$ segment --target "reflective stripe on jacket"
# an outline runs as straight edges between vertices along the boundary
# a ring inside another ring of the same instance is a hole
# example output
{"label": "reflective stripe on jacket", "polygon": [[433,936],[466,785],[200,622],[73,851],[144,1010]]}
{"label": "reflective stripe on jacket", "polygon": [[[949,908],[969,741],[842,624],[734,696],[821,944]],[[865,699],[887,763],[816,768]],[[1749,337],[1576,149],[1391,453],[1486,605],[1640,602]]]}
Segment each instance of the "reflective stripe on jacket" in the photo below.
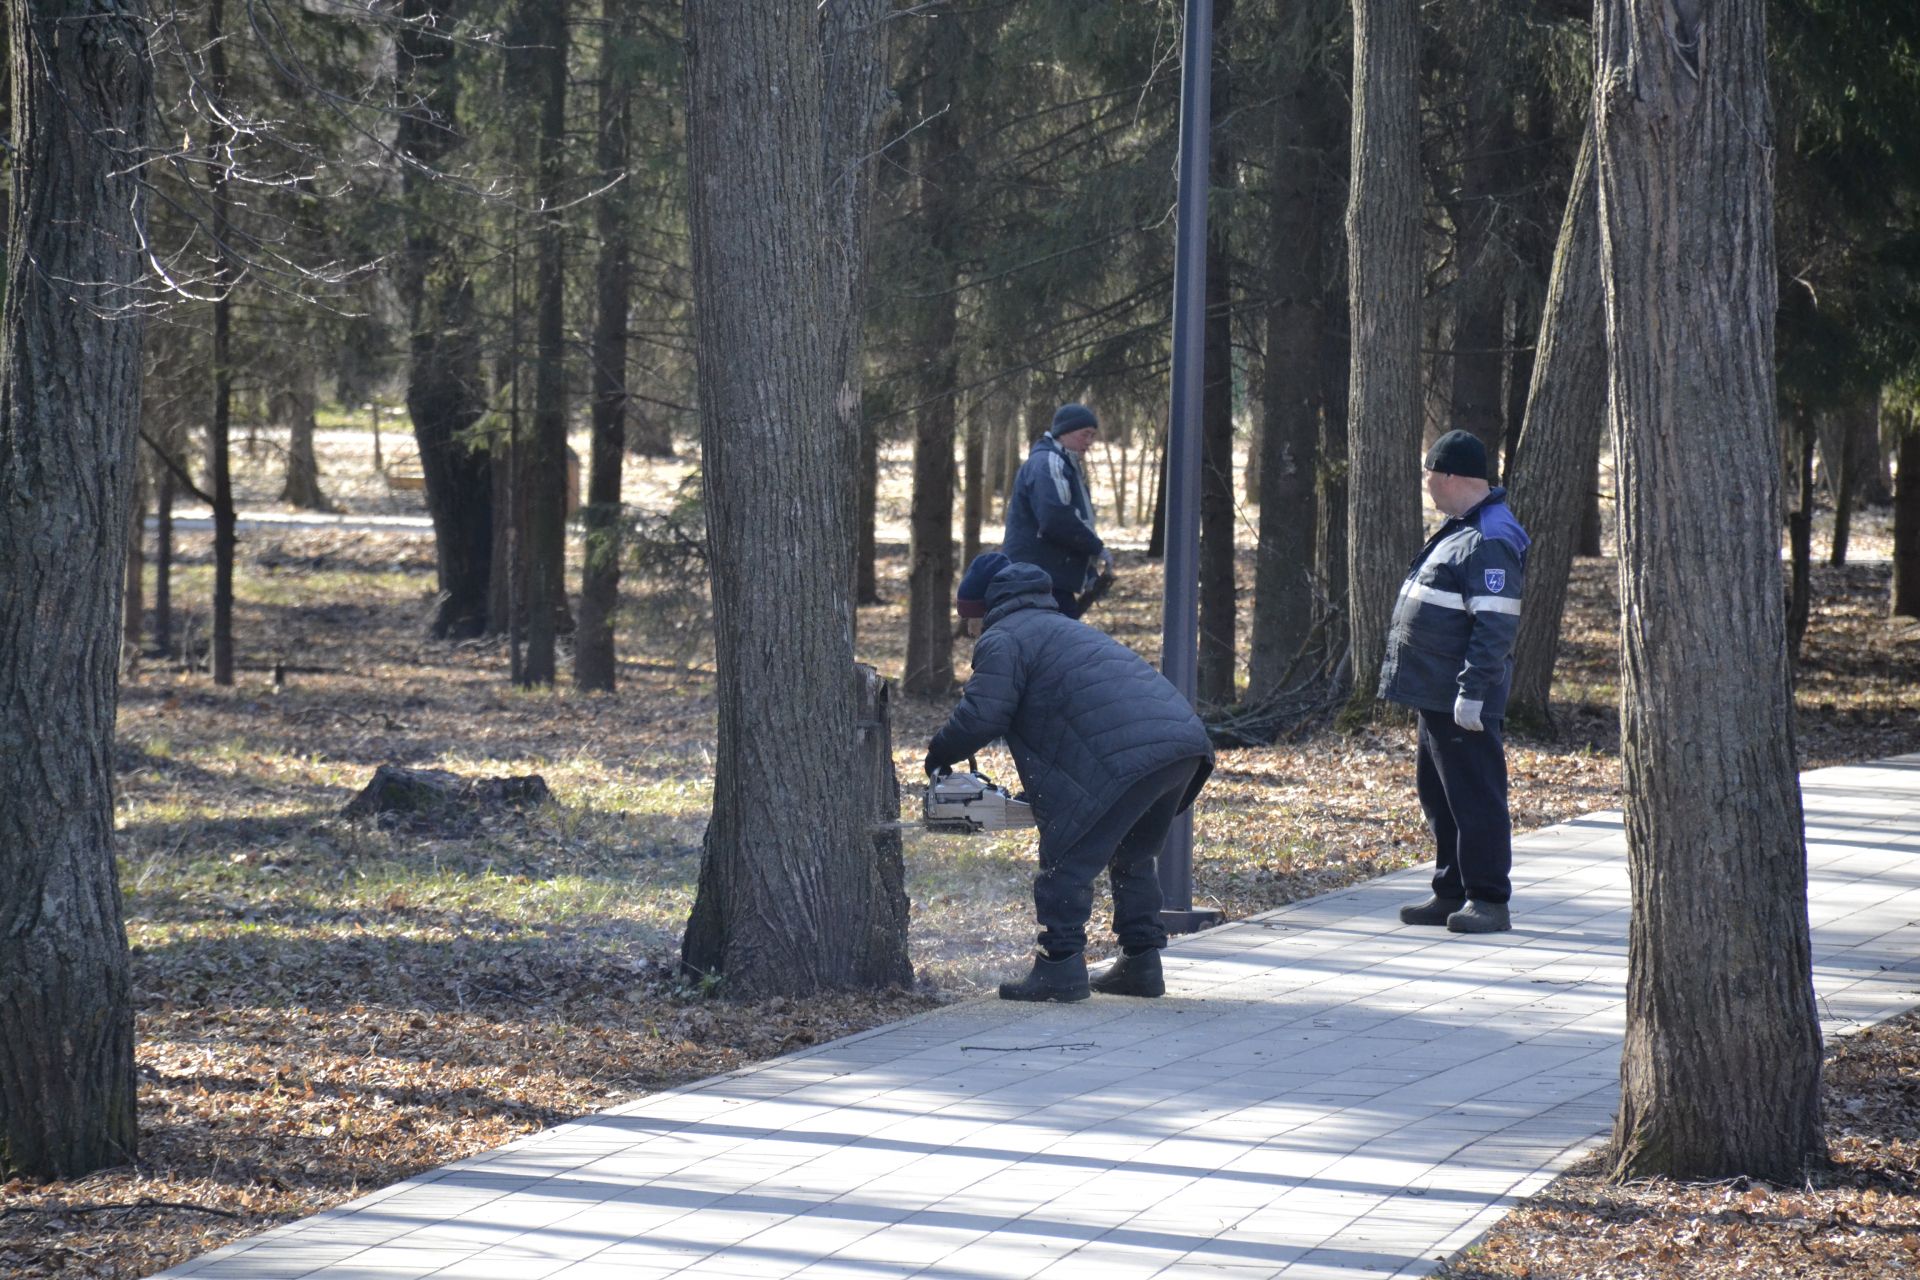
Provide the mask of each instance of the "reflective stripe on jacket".
{"label": "reflective stripe on jacket", "polygon": [[1050,436],[1041,436],[1017,475],[1007,506],[1005,535],[1001,550],[1014,562],[1036,565],[1046,572],[1057,589],[1077,594],[1087,587],[1095,574],[1093,562],[1105,545],[1095,531],[1093,510],[1079,462]]}
{"label": "reflective stripe on jacket", "polygon": [[1497,487],[1467,514],[1447,520],[1414,560],[1395,604],[1377,693],[1381,698],[1433,711],[1450,711],[1457,696],[1482,702],[1482,717],[1503,717],[1511,680],[1512,654],[1520,617],[1526,552],[1531,540],[1504,503],[1505,490]]}

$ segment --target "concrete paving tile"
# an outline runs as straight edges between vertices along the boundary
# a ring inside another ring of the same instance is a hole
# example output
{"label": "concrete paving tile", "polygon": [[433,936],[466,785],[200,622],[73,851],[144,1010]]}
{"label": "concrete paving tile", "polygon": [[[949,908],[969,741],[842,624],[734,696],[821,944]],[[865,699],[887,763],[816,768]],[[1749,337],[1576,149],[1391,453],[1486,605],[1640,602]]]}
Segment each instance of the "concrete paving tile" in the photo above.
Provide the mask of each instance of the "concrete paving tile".
{"label": "concrete paving tile", "polygon": [[[915,1273],[969,1280],[1063,1276],[1326,1280],[1426,1272],[1605,1132],[1616,1104],[1629,898],[1619,814],[1608,812],[1519,837],[1515,932],[1492,939],[1459,939],[1399,926],[1393,909],[1426,889],[1418,867],[1178,942],[1166,956],[1173,995],[1155,1003],[1097,1001],[1069,1008],[960,1004],[557,1127],[195,1260],[166,1274],[374,1280],[433,1273],[448,1280],[807,1276],[817,1280],[878,1280]],[[1920,1004],[1920,768],[1854,767],[1806,777],[1816,974],[1830,1033]]]}

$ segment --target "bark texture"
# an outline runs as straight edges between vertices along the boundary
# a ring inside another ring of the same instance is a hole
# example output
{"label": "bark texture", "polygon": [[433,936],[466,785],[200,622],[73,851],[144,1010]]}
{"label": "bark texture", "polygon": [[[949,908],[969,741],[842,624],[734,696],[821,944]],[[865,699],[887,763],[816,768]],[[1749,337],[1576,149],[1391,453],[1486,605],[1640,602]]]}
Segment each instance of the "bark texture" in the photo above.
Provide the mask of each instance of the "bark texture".
{"label": "bark texture", "polygon": [[690,178],[704,478],[717,639],[718,734],[713,809],[681,958],[689,971],[723,978],[727,992],[744,997],[907,983],[905,897],[874,841],[872,803],[857,791],[862,680],[853,663],[854,489],[859,391],[851,360],[864,196],[857,158],[866,154],[874,112],[873,45],[884,3],[860,0],[819,12],[808,0],[693,0],[687,5]]}
{"label": "bark texture", "polygon": [[1536,533],[1527,561],[1526,597],[1516,641],[1509,715],[1517,719],[1546,720],[1576,540],[1571,534],[1584,517],[1605,424],[1607,368],[1593,129],[1589,127],[1579,150],[1556,248],[1522,427],[1509,480],[1511,506],[1523,525]]}
{"label": "bark texture", "polygon": [[1347,450],[1349,592],[1354,714],[1371,711],[1393,606],[1408,561],[1420,543],[1421,323],[1421,265],[1418,100],[1418,14],[1414,0],[1355,0],[1353,121],[1350,190],[1347,215],[1351,346]]}
{"label": "bark texture", "polygon": [[[231,483],[230,438],[233,375],[231,345],[233,292],[238,278],[228,252],[232,204],[229,162],[220,142],[210,141],[207,147],[208,195],[208,226],[216,287],[211,309],[211,391],[206,446],[213,526],[214,580],[212,595],[212,678],[215,685],[232,686],[234,678],[234,642],[233,629],[235,556],[237,545],[237,512]],[[223,0],[211,0],[206,14],[206,85],[211,111],[218,120],[226,116],[225,98],[228,81]],[[221,125],[213,125],[212,132],[217,136]]]}
{"label": "bark texture", "polygon": [[1323,246],[1332,209],[1322,177],[1329,125],[1324,106],[1328,87],[1309,75],[1328,3],[1305,6],[1287,40],[1272,90],[1278,99],[1270,144],[1272,177],[1265,346],[1260,393],[1264,408],[1258,449],[1259,517],[1247,698],[1253,704],[1276,691],[1314,626],[1321,380]]}
{"label": "bark texture", "polygon": [[[627,315],[631,290],[630,181],[621,181],[603,195],[594,217],[600,248],[591,359],[591,442],[587,501],[582,513],[584,545],[579,621],[575,639],[574,680],[579,688],[611,692],[616,685],[614,618],[618,606],[622,539],[621,478],[626,447],[627,389]],[[633,80],[626,48],[634,36],[634,7],[630,0],[604,0],[601,11],[605,26],[600,66],[596,166],[603,182],[621,174],[627,164]]]}
{"label": "bark texture", "polygon": [[1449,426],[1473,433],[1487,448],[1491,480],[1498,484],[1504,426],[1506,308],[1514,269],[1507,205],[1516,186],[1517,139],[1512,119],[1513,86],[1502,81],[1493,44],[1502,34],[1495,4],[1473,5],[1463,35],[1462,60],[1487,58],[1496,64],[1465,77],[1462,183],[1448,201],[1455,232]]}
{"label": "bark texture", "polygon": [[1772,234],[1771,114],[1764,77],[1764,9],[1760,0],[1601,0],[1596,12],[1599,181],[1613,444],[1618,467],[1622,625],[1622,765],[1633,902],[1621,1102],[1611,1149],[1615,1176],[1754,1177],[1790,1183],[1822,1148],[1818,1092],[1821,1046],[1811,984],[1805,853],[1793,738],[1778,546],[1779,476],[1774,360],[1775,270]]}
{"label": "bark texture", "polygon": [[132,1159],[136,1151],[134,1032],[128,957],[113,851],[114,745],[121,600],[140,404],[142,332],[136,287],[144,270],[146,132],[152,92],[144,6],[132,0],[24,0],[7,6],[7,43],[13,65],[12,166],[0,383],[0,708],[0,1177],[69,1178]]}
{"label": "bark texture", "polygon": [[458,196],[444,187],[440,172],[464,143],[459,124],[457,44],[447,33],[467,9],[462,0],[403,0],[395,46],[396,82],[402,98],[415,104],[396,119],[394,150],[414,162],[401,167],[402,198],[407,218],[405,246],[396,263],[395,285],[409,323],[406,399],[435,531],[439,601],[429,630],[436,639],[463,639],[483,634],[490,625],[488,591],[493,559],[493,477],[487,445],[468,436],[486,405],[472,280],[461,246],[444,232],[454,221],[441,215]]}
{"label": "bark texture", "polygon": [[933,23],[926,46],[920,102],[925,125],[918,132],[918,211],[928,270],[920,286],[926,297],[915,431],[910,526],[908,631],[903,687],[906,693],[944,697],[953,687],[952,639],[954,634],[953,593],[955,573],[952,530],[956,482],[954,458],[958,394],[957,350],[959,261],[964,226],[962,208],[969,187],[960,128],[963,105],[957,92],[957,78],[966,50],[965,18],[951,11]]}
{"label": "bark texture", "polygon": [[557,634],[567,609],[564,567],[567,475],[563,198],[568,29],[566,0],[522,0],[531,61],[529,81],[540,106],[537,164],[538,201],[535,278],[534,395],[531,430],[518,460],[525,497],[524,552],[526,559],[526,653],[518,681],[524,686],[555,684],[557,670]]}
{"label": "bark texture", "polygon": [[[1237,596],[1235,549],[1232,276],[1233,259],[1228,241],[1229,210],[1216,205],[1208,221],[1201,428],[1202,444],[1198,558],[1198,628],[1196,698],[1202,705],[1223,706],[1233,702],[1236,684]],[[1212,119],[1224,125],[1229,119],[1233,95],[1227,45],[1233,17],[1233,0],[1215,0],[1211,11],[1214,60],[1210,82]],[[1227,127],[1211,129],[1210,173],[1223,176],[1234,173],[1234,143]]]}

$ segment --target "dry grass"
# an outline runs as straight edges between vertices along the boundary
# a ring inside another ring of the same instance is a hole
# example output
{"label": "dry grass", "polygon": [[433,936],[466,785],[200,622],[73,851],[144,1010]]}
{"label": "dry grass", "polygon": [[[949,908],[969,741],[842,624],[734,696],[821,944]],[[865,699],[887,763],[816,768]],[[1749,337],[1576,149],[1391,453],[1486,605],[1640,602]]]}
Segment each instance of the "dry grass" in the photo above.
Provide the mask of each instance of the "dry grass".
{"label": "dry grass", "polygon": [[[573,1115],[977,993],[1018,964],[1032,937],[1027,839],[908,838],[916,992],[742,1005],[709,999],[674,977],[671,960],[692,894],[710,787],[714,679],[702,632],[642,599],[628,613],[618,696],[513,692],[498,647],[437,645],[422,638],[433,589],[432,543],[425,535],[346,528],[251,532],[241,544],[238,686],[215,690],[201,674],[144,662],[127,675],[120,718],[120,855],[138,1002],[142,1145],[138,1162],[66,1184],[0,1186],[0,1276],[132,1277]],[[1455,1268],[1457,1277],[1814,1275],[1809,1262],[1844,1244],[1857,1274],[1913,1274],[1913,1104],[1920,1031],[1905,1022],[1841,1044],[1830,1078],[1839,1165],[1813,1190],[1607,1186],[1589,1177],[1563,1179]],[[1272,749],[1225,751],[1197,822],[1196,897],[1242,916],[1425,859],[1424,828],[1412,793],[1410,732],[1388,726],[1343,737],[1317,728]],[[1819,571],[1820,607],[1800,687],[1800,744],[1810,765],[1920,750],[1920,635],[1884,620],[1885,565]],[[1515,822],[1523,830],[1617,803],[1610,563],[1581,562],[1575,576],[1558,738],[1511,743]],[[387,760],[482,774],[542,773],[558,799],[549,810],[497,814],[458,836],[341,821],[338,809]],[[861,613],[862,657],[897,673],[905,596],[902,512],[896,504],[882,522],[885,605]],[[390,495],[366,467],[366,437],[342,430],[321,439],[330,495],[357,514],[417,511],[417,494]],[[1159,576],[1137,551],[1122,553],[1122,587],[1097,619],[1150,656],[1157,648]],[[946,706],[905,700],[895,707],[900,771],[908,779]],[[185,535],[176,599],[204,611],[210,577],[206,534]],[[660,502],[684,476],[685,464],[635,466],[629,499]],[[242,478],[263,505],[275,478],[266,453]],[[292,668],[283,688],[267,675],[276,660]]]}

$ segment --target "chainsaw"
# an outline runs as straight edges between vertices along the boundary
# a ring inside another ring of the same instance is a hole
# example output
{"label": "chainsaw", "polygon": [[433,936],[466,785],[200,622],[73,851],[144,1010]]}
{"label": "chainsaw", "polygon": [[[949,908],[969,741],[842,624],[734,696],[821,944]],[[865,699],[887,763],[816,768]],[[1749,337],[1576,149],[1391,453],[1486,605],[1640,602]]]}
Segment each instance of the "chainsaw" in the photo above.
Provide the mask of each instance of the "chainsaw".
{"label": "chainsaw", "polygon": [[1014,796],[977,770],[976,762],[970,757],[967,772],[955,772],[943,766],[930,781],[925,792],[922,829],[935,832],[962,834],[1002,831],[1035,826],[1031,805]]}

